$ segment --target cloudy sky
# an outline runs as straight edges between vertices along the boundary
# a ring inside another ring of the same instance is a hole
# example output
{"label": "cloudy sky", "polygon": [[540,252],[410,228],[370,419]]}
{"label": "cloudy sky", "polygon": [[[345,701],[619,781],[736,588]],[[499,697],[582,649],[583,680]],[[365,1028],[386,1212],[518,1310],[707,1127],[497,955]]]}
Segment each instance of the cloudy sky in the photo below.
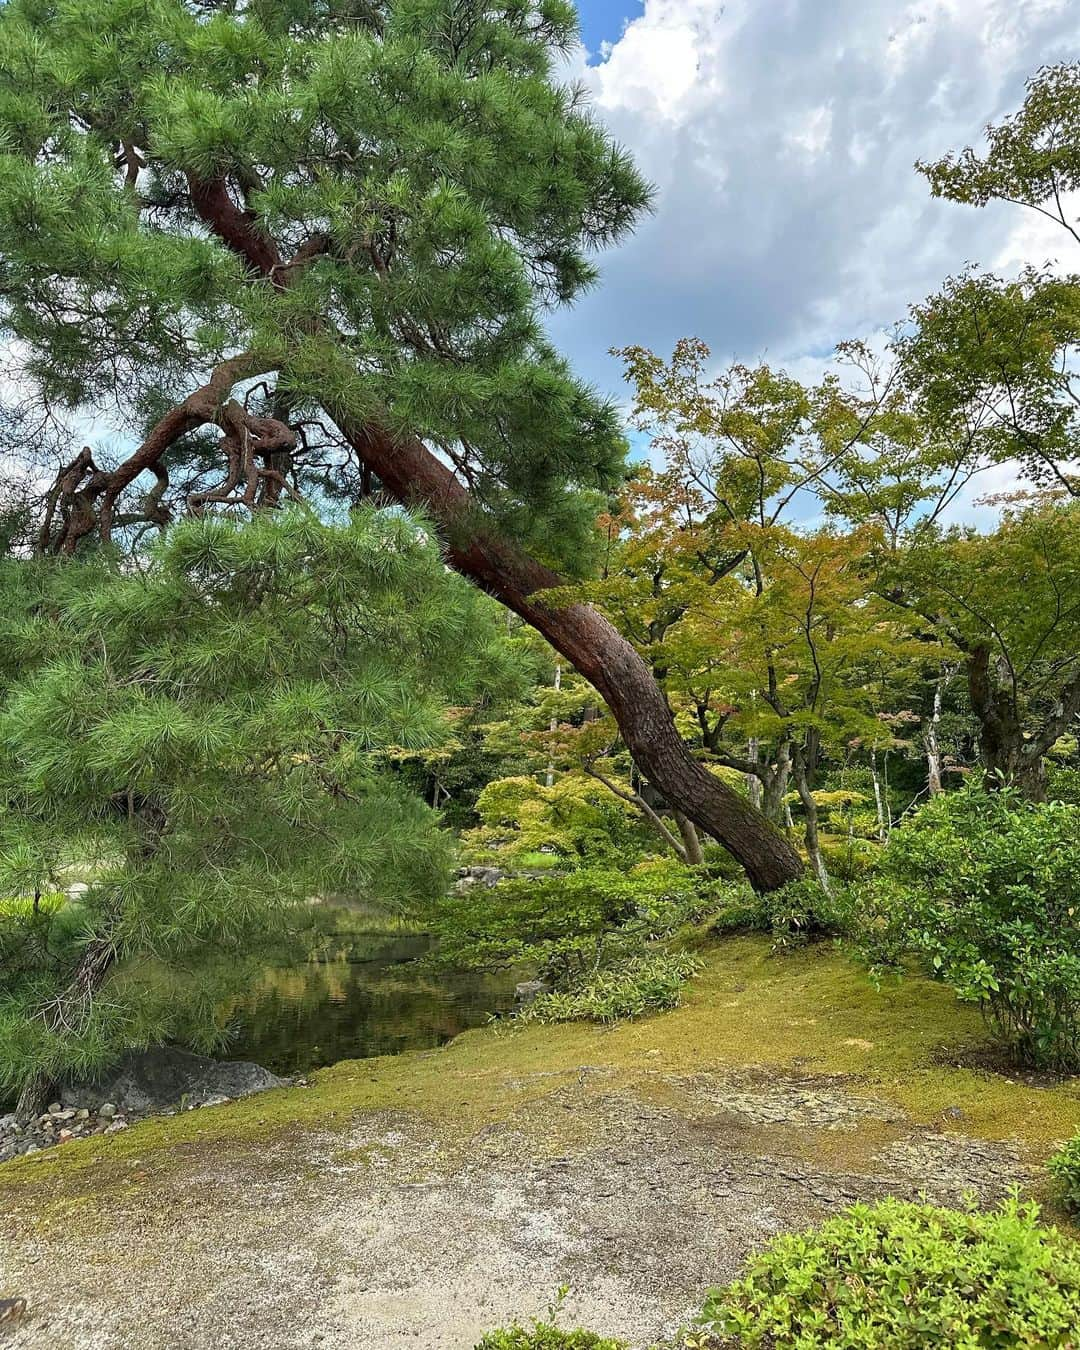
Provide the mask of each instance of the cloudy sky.
{"label": "cloudy sky", "polygon": [[615,394],[621,390],[619,364],[605,354],[613,346],[641,342],[666,353],[680,335],[702,336],[721,359],[766,359],[809,375],[842,337],[866,337],[891,325],[967,261],[1012,271],[1022,260],[1068,262],[1067,239],[1019,208],[972,209],[933,200],[912,164],[979,141],[983,125],[1020,105],[1025,80],[1042,64],[1080,57],[1079,0],[639,0],[580,0],[584,46],[569,64],[591,91],[595,110],[658,188],[657,210],[629,242],[603,256],[603,284],[570,314],[555,318],[554,335],[580,372]]}

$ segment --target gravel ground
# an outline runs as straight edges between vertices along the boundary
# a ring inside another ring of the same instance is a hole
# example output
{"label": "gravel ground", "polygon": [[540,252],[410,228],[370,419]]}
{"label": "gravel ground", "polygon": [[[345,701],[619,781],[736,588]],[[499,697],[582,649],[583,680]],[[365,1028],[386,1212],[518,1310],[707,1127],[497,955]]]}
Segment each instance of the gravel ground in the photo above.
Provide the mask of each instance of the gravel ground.
{"label": "gravel ground", "polygon": [[91,1170],[84,1199],[45,1206],[31,1185],[0,1218],[0,1294],[21,1293],[29,1302],[27,1317],[0,1339],[3,1350],[294,1350],[470,1350],[484,1330],[542,1314],[560,1286],[568,1286],[562,1321],[625,1337],[638,1350],[670,1332],[691,1312],[708,1285],[731,1278],[749,1250],[783,1228],[806,1224],[854,1199],[922,1191],[942,1202],[974,1189],[986,1200],[1033,1173],[1009,1147],[970,1139],[945,1124],[940,1131],[911,1125],[893,1108],[849,1092],[842,1080],[786,1079],[776,1074],[656,1075],[632,1089],[616,1086],[603,1068],[583,1068],[469,1137],[410,1112],[362,1111],[346,1134],[306,1132],[231,1148],[186,1144],[168,1167],[124,1155],[128,1175],[96,1190]]}

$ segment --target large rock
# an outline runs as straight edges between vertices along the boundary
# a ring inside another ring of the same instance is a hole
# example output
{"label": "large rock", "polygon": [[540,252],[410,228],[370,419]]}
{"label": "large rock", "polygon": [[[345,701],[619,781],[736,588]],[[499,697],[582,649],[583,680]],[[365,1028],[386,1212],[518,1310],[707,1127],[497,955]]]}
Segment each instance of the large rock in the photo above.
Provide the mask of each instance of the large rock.
{"label": "large rock", "polygon": [[70,1081],[61,1086],[61,1101],[66,1106],[96,1109],[108,1102],[125,1112],[156,1112],[184,1106],[199,1106],[212,1099],[236,1098],[284,1085],[287,1081],[254,1063],[239,1061],[220,1061],[167,1046],[131,1053],[96,1080]]}

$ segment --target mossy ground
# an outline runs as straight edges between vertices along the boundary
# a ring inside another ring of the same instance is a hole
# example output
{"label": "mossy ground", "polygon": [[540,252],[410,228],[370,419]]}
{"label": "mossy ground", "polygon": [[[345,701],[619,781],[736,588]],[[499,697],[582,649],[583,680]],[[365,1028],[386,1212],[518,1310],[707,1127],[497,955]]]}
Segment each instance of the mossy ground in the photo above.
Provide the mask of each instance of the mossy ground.
{"label": "mossy ground", "polygon": [[[678,1084],[696,1074],[761,1067],[807,1078],[842,1078],[846,1092],[892,1103],[915,1123],[986,1139],[1016,1142],[1025,1156],[1038,1161],[1080,1126],[1080,1077],[1041,1087],[986,1070],[953,1066],[945,1061],[954,1052],[978,1052],[988,1041],[978,1015],[938,985],[912,977],[877,991],[860,968],[827,944],[773,956],[766,938],[729,936],[705,952],[705,966],[679,1010],[611,1028],[580,1024],[518,1028],[497,1025],[468,1032],[443,1049],[340,1064],[316,1074],[311,1085],[272,1092],[227,1106],[145,1121],[117,1136],[76,1143],[6,1165],[0,1173],[0,1200],[27,1186],[55,1200],[86,1199],[131,1179],[131,1159],[137,1158],[142,1177],[183,1167],[195,1156],[238,1150],[303,1130],[344,1131],[362,1111],[407,1111],[439,1122],[448,1138],[470,1139],[480,1128],[503,1120],[544,1120],[545,1142],[554,1152],[572,1145],[580,1124],[571,1112],[555,1133],[542,1101],[570,1082],[587,1087],[592,1073],[598,1094],[633,1092],[643,1100],[694,1108]],[[852,1163],[875,1142],[870,1121],[857,1139],[848,1132],[820,1141],[840,1162],[845,1148]]]}

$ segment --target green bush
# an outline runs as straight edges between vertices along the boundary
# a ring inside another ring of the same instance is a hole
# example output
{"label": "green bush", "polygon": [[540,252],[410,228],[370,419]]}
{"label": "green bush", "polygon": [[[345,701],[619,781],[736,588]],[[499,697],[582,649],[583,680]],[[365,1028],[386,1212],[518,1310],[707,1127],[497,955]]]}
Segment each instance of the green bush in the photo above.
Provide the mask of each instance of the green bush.
{"label": "green bush", "polygon": [[888,1199],[874,1206],[857,1205],[813,1230],[780,1236],[750,1262],[745,1275],[725,1288],[711,1291],[700,1319],[701,1332],[688,1335],[686,1345],[803,1350],[927,1350],[928,1346],[957,1350],[1010,1350],[1021,1347],[1076,1348],[1080,1317],[1080,1247],[1038,1223],[1038,1206],[1010,1199],[994,1211],[952,1210]]}
{"label": "green bush", "polygon": [[700,967],[701,963],[691,955],[659,948],[628,959],[610,968],[598,970],[567,991],[542,994],[518,1014],[518,1020],[545,1023],[579,1020],[590,1020],[608,1023],[678,1006],[686,982]]}
{"label": "green bush", "polygon": [[1076,1135],[1060,1150],[1050,1158],[1047,1165],[1050,1173],[1056,1182],[1063,1202],[1068,1209],[1080,1214],[1080,1130]]}
{"label": "green bush", "polygon": [[872,966],[900,968],[913,956],[930,975],[949,984],[963,1000],[978,1004],[992,1031],[1020,1063],[1065,1072],[1080,1069],[1080,807],[1058,802],[1029,805],[1006,793],[968,789],[936,798],[893,834],[877,874],[854,895],[862,927],[860,945]]}
{"label": "green bush", "polygon": [[531,966],[557,990],[568,990],[596,969],[611,966],[643,952],[652,941],[670,935],[685,924],[735,908],[741,912],[749,907],[749,888],[713,879],[706,870],[677,865],[644,867],[627,872],[606,868],[582,868],[565,874],[504,880],[491,889],[477,887],[437,902],[430,924],[439,939],[438,960],[461,967]]}
{"label": "green bush", "polygon": [[791,948],[818,939],[848,935],[854,928],[853,900],[851,890],[841,883],[834,883],[828,892],[815,877],[805,876],[779,890],[760,897],[760,904],[777,948]]}
{"label": "green bush", "polygon": [[601,1336],[593,1332],[581,1330],[562,1330],[549,1323],[535,1323],[529,1330],[518,1326],[489,1332],[476,1346],[474,1350],[626,1350],[625,1342]]}

